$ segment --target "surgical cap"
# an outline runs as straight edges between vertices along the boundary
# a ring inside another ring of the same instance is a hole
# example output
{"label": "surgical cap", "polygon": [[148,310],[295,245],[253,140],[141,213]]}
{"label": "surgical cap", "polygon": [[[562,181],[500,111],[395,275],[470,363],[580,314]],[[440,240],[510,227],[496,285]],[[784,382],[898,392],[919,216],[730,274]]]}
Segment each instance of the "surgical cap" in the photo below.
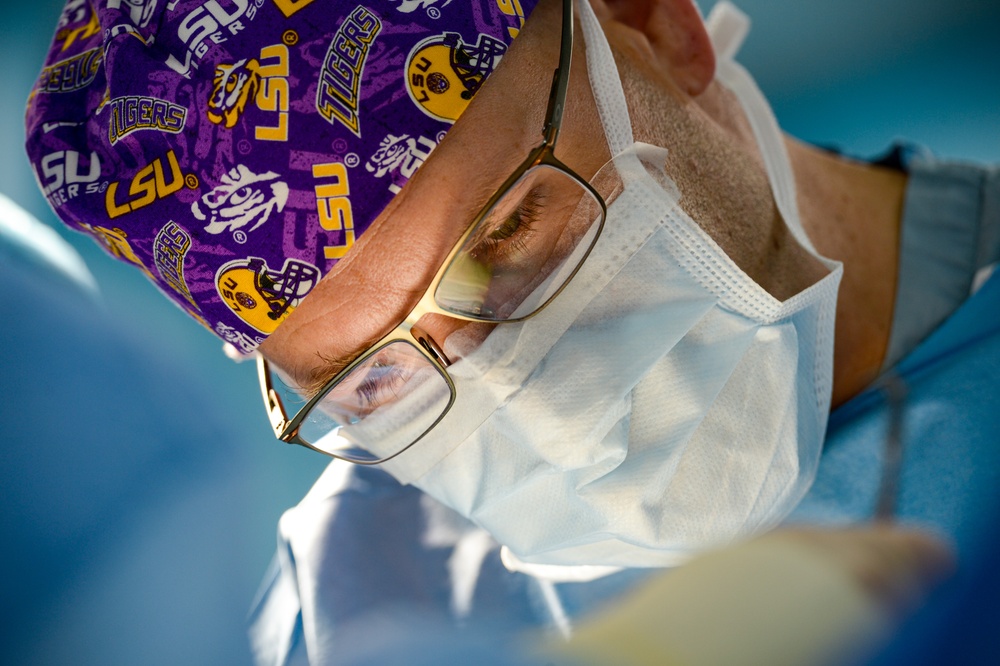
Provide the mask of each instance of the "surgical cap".
{"label": "surgical cap", "polygon": [[496,66],[538,0],[174,0],[67,0],[42,72],[27,103],[27,151],[42,191],[59,218],[68,225],[93,236],[114,258],[134,264],[181,308],[244,354],[253,351],[291,312],[362,234],[427,158]]}

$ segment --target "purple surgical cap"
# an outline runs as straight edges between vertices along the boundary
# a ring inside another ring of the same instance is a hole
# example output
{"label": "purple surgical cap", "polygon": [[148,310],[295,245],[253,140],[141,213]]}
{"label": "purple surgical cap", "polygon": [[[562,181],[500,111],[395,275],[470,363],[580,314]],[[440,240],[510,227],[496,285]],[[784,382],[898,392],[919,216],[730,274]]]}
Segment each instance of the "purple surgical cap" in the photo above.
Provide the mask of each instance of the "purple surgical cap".
{"label": "purple surgical cap", "polygon": [[498,63],[538,0],[67,0],[44,67],[29,98],[26,117],[27,150],[39,184],[54,211],[67,225],[92,235],[115,257],[135,265],[179,306],[241,352],[249,353],[272,332],[346,252],[426,159]]}

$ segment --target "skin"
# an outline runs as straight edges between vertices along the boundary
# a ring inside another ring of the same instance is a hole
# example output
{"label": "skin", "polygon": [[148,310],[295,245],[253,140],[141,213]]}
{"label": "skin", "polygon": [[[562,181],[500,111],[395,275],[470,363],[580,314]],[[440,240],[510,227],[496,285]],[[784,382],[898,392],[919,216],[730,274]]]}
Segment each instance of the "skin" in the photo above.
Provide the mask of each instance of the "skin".
{"label": "skin", "polygon": [[[413,307],[474,214],[539,141],[551,74],[558,57],[559,2],[542,0],[498,68],[429,159],[340,262],[259,349],[268,359],[305,387],[323,383],[338,368],[398,324]],[[826,269],[794,241],[776,208],[757,146],[735,98],[714,81],[715,59],[708,36],[691,0],[594,0],[593,5],[614,53],[625,88],[636,140],[668,147],[667,171],[681,189],[683,207],[748,275],[778,299],[786,299],[824,277]],[[786,142],[796,177],[802,222],[819,253],[845,264],[837,310],[833,403],[839,405],[869,384],[878,374],[888,342],[893,308],[905,176],[896,172],[839,158],[788,138]],[[583,41],[578,24],[568,100],[556,155],[585,178],[591,176],[609,158],[602,131],[589,88]],[[430,314],[419,323],[440,345],[450,333],[466,323]]]}

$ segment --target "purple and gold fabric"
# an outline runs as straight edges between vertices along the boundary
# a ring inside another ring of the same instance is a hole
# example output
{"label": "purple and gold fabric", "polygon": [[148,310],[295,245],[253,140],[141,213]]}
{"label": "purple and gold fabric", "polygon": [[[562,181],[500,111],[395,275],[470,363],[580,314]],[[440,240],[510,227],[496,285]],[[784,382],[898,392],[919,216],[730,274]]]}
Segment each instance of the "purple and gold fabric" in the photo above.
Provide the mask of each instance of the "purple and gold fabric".
{"label": "purple and gold fabric", "polygon": [[240,351],[247,354],[272,332],[353,244],[427,158],[499,62],[537,0],[67,0],[46,63],[29,98],[26,117],[27,150],[40,187],[57,215],[68,225],[91,235],[115,257],[135,265],[180,307]]}

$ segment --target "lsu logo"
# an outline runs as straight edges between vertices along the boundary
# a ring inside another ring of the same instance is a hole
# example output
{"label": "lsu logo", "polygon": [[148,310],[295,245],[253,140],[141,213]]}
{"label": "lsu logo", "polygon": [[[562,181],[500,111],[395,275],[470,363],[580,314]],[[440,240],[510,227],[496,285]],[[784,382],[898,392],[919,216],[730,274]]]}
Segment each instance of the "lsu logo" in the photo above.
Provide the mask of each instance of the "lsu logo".
{"label": "lsu logo", "polygon": [[156,235],[153,246],[154,263],[163,280],[173,289],[187,300],[192,306],[197,307],[184,278],[184,262],[188,251],[191,246],[191,239],[188,233],[175,222],[169,221]]}
{"label": "lsu logo", "polygon": [[[256,175],[244,165],[239,165],[221,177],[221,183],[192,204],[191,211],[196,219],[209,222],[204,230],[215,235],[229,230],[234,232],[234,238],[239,242],[246,242],[246,232],[251,232],[266,222],[275,211],[282,212],[287,201],[289,189],[286,183],[278,180],[278,174],[271,171]],[[245,232],[241,228],[253,224]]]}
{"label": "lsu logo", "polygon": [[[376,178],[381,178],[387,174],[393,174],[397,173],[408,180],[428,157],[437,144],[424,137],[413,138],[406,134],[398,136],[387,134],[385,138],[381,141],[378,149],[365,165],[367,171],[374,174]],[[401,188],[395,183],[390,183],[388,189],[395,194],[399,192]]]}
{"label": "lsu logo", "polygon": [[80,225],[98,240],[113,257],[124,260],[137,266],[152,281],[153,276],[131,248],[125,232],[118,228],[111,229],[93,226],[85,223]]}
{"label": "lsu logo", "polygon": [[186,108],[158,98],[135,96],[113,98],[109,102],[111,113],[109,125],[109,140],[112,145],[125,136],[134,131],[147,129],[158,130],[177,134],[183,130],[186,119]]}
{"label": "lsu logo", "polygon": [[447,122],[454,122],[466,108],[486,77],[495,69],[507,48],[503,42],[481,33],[476,44],[465,44],[458,33],[446,32],[421,41],[413,48],[406,62],[407,90],[413,102],[426,114],[433,118]]}
{"label": "lsu logo", "polygon": [[81,168],[81,155],[78,151],[68,150],[46,154],[41,161],[41,176],[36,172],[36,177],[44,194],[54,206],[59,206],[83,193],[90,194],[103,192],[108,186],[107,181],[99,182],[101,173],[101,164],[96,151],[91,151],[86,169]]}
{"label": "lsu logo", "polygon": [[277,124],[273,126],[258,125],[255,129],[255,138],[259,140],[287,141],[288,133],[289,86],[287,78],[289,74],[289,55],[287,46],[282,43],[263,47],[260,52],[260,59],[244,59],[228,65],[219,65],[216,69],[212,93],[208,101],[207,118],[214,123],[232,129],[242,116],[250,99],[254,99],[257,107],[262,111],[278,113]]}
{"label": "lsu logo", "polygon": [[[119,204],[117,198],[119,182],[111,183],[105,193],[106,212],[111,220],[129,213],[175,193],[184,186],[184,180],[174,151],[170,149],[164,157],[156,159],[135,174],[131,181],[127,197],[123,203]],[[168,182],[167,176],[168,172],[170,177]]]}
{"label": "lsu logo", "polygon": [[320,271],[311,264],[290,258],[286,260],[280,272],[271,270],[263,258],[249,257],[224,264],[216,274],[216,285],[219,295],[232,312],[254,329],[262,333],[272,333],[280,323],[284,321],[320,279]]}
{"label": "lsu logo", "polygon": [[37,91],[43,93],[62,93],[71,92],[85,88],[93,82],[103,58],[103,49],[99,47],[84,52],[78,55],[55,63],[43,69],[40,75]]}
{"label": "lsu logo", "polygon": [[319,80],[316,103],[317,111],[332,125],[336,119],[357,136],[361,136],[357,113],[358,107],[360,82],[371,44],[383,28],[378,16],[364,6],[358,6],[344,21],[334,35],[327,52]]}
{"label": "lsu logo", "polygon": [[[171,53],[165,62],[171,69],[184,76],[188,76],[189,72],[214,44],[221,44],[245,29],[244,20],[249,21],[254,19],[265,0],[208,0],[201,5],[193,9],[180,21],[177,31],[177,38],[186,48],[182,60]],[[176,0],[166,6],[169,12],[177,4]]]}
{"label": "lsu logo", "polygon": [[347,170],[342,162],[316,164],[312,166],[313,179],[323,179],[327,181],[314,186],[320,225],[326,231],[342,231],[342,242],[338,246],[324,246],[324,256],[328,259],[338,259],[343,257],[355,241],[352,206],[349,198],[350,188]]}

